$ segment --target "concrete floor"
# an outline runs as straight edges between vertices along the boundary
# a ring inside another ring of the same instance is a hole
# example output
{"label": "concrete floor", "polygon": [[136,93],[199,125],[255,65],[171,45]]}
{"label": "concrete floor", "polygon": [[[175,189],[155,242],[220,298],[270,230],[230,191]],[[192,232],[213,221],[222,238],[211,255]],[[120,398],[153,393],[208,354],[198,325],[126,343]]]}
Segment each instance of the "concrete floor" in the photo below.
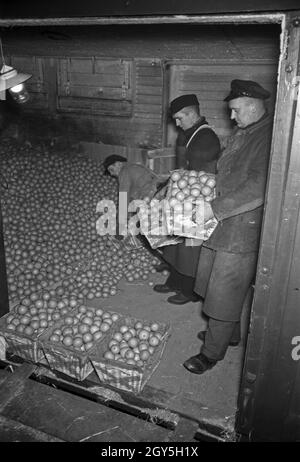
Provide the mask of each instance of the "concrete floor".
{"label": "concrete floor", "polygon": [[233,430],[237,405],[237,400],[244,350],[244,345],[228,349],[225,359],[219,363],[211,370],[200,376],[188,372],[182,365],[187,358],[198,353],[201,343],[197,338],[197,331],[205,329],[206,323],[201,314],[201,302],[191,303],[181,306],[172,305],[167,302],[168,295],[160,294],[153,291],[153,284],[165,282],[166,276],[158,273],[151,275],[148,281],[129,283],[123,280],[119,285],[119,290],[117,295],[108,299],[89,302],[93,306],[100,305],[123,314],[138,318],[171,324],[171,334],[159,365],[147,383],[152,387],[166,391],[170,393],[170,409],[191,413],[198,419],[203,418],[215,424],[226,425],[229,431]]}

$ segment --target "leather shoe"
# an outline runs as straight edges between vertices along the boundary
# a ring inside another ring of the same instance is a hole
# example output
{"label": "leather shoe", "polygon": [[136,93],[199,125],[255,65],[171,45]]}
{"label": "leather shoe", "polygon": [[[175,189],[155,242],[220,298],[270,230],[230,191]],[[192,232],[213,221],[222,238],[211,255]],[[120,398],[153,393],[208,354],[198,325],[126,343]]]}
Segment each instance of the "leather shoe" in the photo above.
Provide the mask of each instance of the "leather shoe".
{"label": "leather shoe", "polygon": [[[207,331],[199,331],[197,335],[198,339],[199,339],[204,342],[205,340],[205,336]],[[229,346],[234,347],[238,346],[239,342],[231,342],[230,341]]]}
{"label": "leather shoe", "polygon": [[170,268],[168,264],[166,263],[162,263],[158,265],[153,266],[157,273],[158,272],[160,273],[166,270],[169,270]]}
{"label": "leather shoe", "polygon": [[156,284],[155,286],[154,284],[153,290],[159,293],[165,293],[176,292],[176,290],[171,288],[165,284]]}
{"label": "leather shoe", "polygon": [[211,360],[201,353],[197,355],[193,356],[184,362],[183,365],[189,372],[196,374],[202,374],[216,365],[217,361]]}
{"label": "leather shoe", "polygon": [[198,300],[194,299],[196,300],[187,297],[181,293],[180,292],[174,296],[168,297],[167,301],[170,303],[178,305],[182,305],[190,302],[194,302]]}

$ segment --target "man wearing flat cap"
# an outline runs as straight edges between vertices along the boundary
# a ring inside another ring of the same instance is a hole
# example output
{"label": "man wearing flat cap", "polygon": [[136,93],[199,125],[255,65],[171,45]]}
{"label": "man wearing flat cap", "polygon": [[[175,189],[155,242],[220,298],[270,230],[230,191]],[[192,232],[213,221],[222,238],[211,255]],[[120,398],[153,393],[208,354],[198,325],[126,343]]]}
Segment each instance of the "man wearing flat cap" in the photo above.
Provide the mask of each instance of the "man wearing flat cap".
{"label": "man wearing flat cap", "polygon": [[[215,173],[216,169],[216,164],[220,151],[220,145],[218,137],[215,133],[209,126],[204,116],[200,115],[200,110],[198,98],[195,94],[186,94],[178,97],[171,101],[169,113],[175,122],[178,131],[177,146],[180,158],[176,160],[179,167],[190,170],[205,171],[211,173]],[[183,148],[184,154],[180,154],[181,148]]]}
{"label": "man wearing flat cap", "polygon": [[[185,151],[184,157],[181,159],[180,166],[185,169],[198,171],[203,170],[214,174],[216,170],[216,163],[220,153],[220,143],[218,138],[214,131],[210,128],[205,118],[200,113],[198,97],[194,94],[187,94],[174,99],[170,104],[170,113],[180,131],[177,141]],[[195,278],[197,269],[200,250],[200,246],[187,246],[185,242],[175,245],[170,245],[163,248],[163,258],[169,264],[170,274],[165,284],[159,284],[154,286],[154,290],[161,293],[175,292],[176,294],[168,297],[168,302],[173,304],[182,305],[192,301],[198,301],[199,297],[194,291]]]}
{"label": "man wearing flat cap", "polygon": [[186,360],[183,366],[192,373],[201,374],[210,369],[223,359],[229,346],[236,346],[240,341],[240,319],[244,300],[249,289],[255,278],[264,200],[272,133],[273,118],[266,109],[265,100],[270,96],[269,92],[255,82],[246,80],[232,80],[230,93],[225,99],[231,112],[231,119],[235,120],[237,128],[231,137],[217,164],[216,197],[210,204],[205,204],[205,215],[206,219],[214,215],[219,222],[211,237],[202,246],[194,291],[204,298],[202,310],[208,319],[207,331],[198,332],[198,338],[203,342],[200,353]]}

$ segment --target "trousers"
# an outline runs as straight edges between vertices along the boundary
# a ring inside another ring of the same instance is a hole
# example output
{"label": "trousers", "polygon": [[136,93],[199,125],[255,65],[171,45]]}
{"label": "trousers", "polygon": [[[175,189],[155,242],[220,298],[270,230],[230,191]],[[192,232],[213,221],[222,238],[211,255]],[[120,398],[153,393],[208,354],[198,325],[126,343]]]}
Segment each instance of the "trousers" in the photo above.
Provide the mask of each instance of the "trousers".
{"label": "trousers", "polygon": [[257,260],[257,253],[253,252],[244,254],[236,254],[220,251],[216,251],[203,247],[201,253],[195,287],[195,292],[199,294],[205,299],[202,308],[203,313],[208,317],[208,326],[201,352],[210,359],[217,361],[222,360],[224,357],[230,342],[239,342],[241,338],[240,329],[240,322],[243,305],[249,289],[254,280],[255,276]]}
{"label": "trousers", "polygon": [[179,292],[188,298],[194,301],[200,300],[200,297],[194,292],[195,278],[180,273],[174,268],[170,266],[170,273],[165,283],[169,287]]}
{"label": "trousers", "polygon": [[202,353],[211,360],[218,361],[223,359],[227,350],[228,346],[230,342],[235,342],[239,343],[241,339],[240,326],[240,322],[221,321],[209,317],[208,325],[205,337],[205,341],[201,349],[201,353]]}
{"label": "trousers", "polygon": [[215,319],[226,321],[239,322],[244,300],[249,288],[253,282],[255,277],[257,261],[257,252],[253,252],[244,254],[237,254],[221,251],[216,251],[202,246],[194,290],[205,299],[202,310],[206,315]]}

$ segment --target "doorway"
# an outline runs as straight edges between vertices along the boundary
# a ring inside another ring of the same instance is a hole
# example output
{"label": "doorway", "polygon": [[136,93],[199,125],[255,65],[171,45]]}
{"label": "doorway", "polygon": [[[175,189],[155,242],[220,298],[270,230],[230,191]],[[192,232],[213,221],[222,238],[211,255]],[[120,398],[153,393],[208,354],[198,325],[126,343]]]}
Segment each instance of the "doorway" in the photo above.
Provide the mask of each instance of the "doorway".
{"label": "doorway", "polygon": [[[248,434],[251,429],[251,414],[253,407],[257,373],[260,368],[261,353],[269,353],[263,350],[264,338],[264,328],[270,309],[270,304],[277,309],[284,296],[280,283],[280,271],[284,270],[283,265],[290,263],[292,249],[289,245],[291,241],[285,239],[285,245],[288,255],[280,262],[276,261],[275,252],[278,239],[282,250],[284,246],[284,237],[280,235],[280,222],[284,203],[282,195],[290,169],[289,157],[293,136],[293,121],[295,117],[295,105],[297,100],[295,96],[295,90],[297,86],[297,62],[299,54],[299,32],[296,25],[292,24],[292,19],[288,17],[288,24],[284,23],[284,32],[281,38],[281,55],[279,59],[279,79],[278,92],[275,110],[275,125],[268,188],[268,201],[265,213],[257,278],[252,314],[250,342],[248,342],[246,360],[244,364],[244,380],[241,390],[240,403],[243,414],[250,413],[250,419],[239,420],[239,429]],[[228,88],[231,79],[236,77],[236,73],[231,74],[233,68],[243,78],[251,78],[262,82],[260,76],[264,77],[266,87],[270,89],[276,87],[277,79],[277,63],[259,63],[254,71],[253,65],[243,67],[244,74],[240,74],[241,68],[238,62],[223,65],[215,64],[204,66],[202,62],[181,63],[170,61],[169,65],[170,79],[170,89],[169,100],[178,92],[198,91],[207,96],[207,105],[203,106],[212,122],[220,132],[220,136],[226,136],[229,129],[225,122],[226,112],[219,118],[213,116],[221,109],[222,93],[215,99],[215,86],[212,95],[208,95],[210,79],[215,78],[220,87],[223,82],[221,74],[224,69],[228,70],[226,77],[227,81],[223,89]],[[269,23],[273,21],[279,23],[283,17],[262,17],[261,22]],[[224,16],[224,22],[242,20],[240,18]],[[175,142],[172,134],[168,133],[167,144]],[[188,69],[196,79],[189,82],[187,78],[189,74]],[[273,283],[269,274],[276,275],[277,284]],[[251,23],[251,16],[245,16],[243,21]],[[204,85],[198,86],[198,82],[202,82],[202,75],[206,79]],[[292,239],[295,226],[287,236]],[[204,18],[206,25],[209,18]],[[299,203],[295,200],[294,207]],[[296,215],[291,219],[296,221]],[[192,87],[196,83],[197,87]]]}

